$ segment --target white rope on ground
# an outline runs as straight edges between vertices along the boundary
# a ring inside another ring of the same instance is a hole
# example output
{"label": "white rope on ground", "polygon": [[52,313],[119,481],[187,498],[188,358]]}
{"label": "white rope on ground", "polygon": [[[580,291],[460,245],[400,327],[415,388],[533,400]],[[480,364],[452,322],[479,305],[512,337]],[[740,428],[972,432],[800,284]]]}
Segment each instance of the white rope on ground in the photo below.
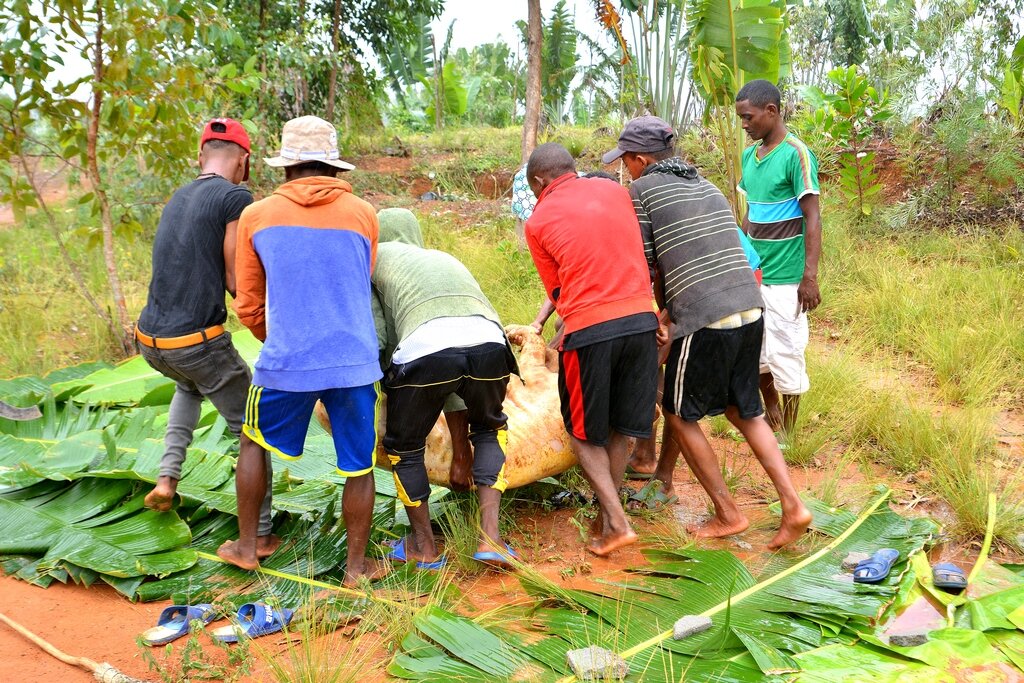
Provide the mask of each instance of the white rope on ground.
{"label": "white rope on ground", "polygon": [[124,674],[108,663],[98,664],[94,661],[84,657],[76,657],[68,655],[0,612],[0,621],[55,658],[67,664],[86,670],[93,674],[94,678],[102,683],[148,683]]}

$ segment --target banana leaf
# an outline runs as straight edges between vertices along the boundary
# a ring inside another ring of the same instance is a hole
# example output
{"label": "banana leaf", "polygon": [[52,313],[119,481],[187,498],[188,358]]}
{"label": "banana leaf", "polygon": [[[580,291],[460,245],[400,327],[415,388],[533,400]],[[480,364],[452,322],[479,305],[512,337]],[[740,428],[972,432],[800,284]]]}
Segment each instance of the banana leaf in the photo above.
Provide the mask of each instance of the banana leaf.
{"label": "banana leaf", "polygon": [[[833,541],[778,573],[756,580],[736,557],[727,552],[689,549],[645,551],[650,565],[633,570],[637,579],[588,590],[564,589],[533,574],[520,579],[526,589],[540,600],[556,600],[570,609],[538,608],[524,630],[531,638],[503,637],[499,628],[465,624],[463,618],[437,611],[418,620],[416,635],[434,649],[400,650],[388,672],[409,680],[442,680],[457,673],[473,680],[574,680],[552,661],[568,648],[598,645],[616,651],[630,663],[629,681],[717,680],[766,680],[796,671],[801,666],[796,656],[836,641],[849,648],[860,629],[869,629],[894,599],[909,555],[923,547],[937,528],[929,519],[905,519],[888,508],[886,491],[858,516],[810,501],[816,530],[836,536]],[[880,587],[855,584],[839,568],[847,552],[872,550],[882,545],[897,548],[903,559]],[[678,642],[671,639],[673,621],[686,614],[703,614],[712,618],[713,629]],[[479,660],[478,641],[487,652],[518,650],[529,659],[508,658],[512,672]],[[464,637],[450,638],[452,628]],[[815,617],[830,627],[822,630]]]}
{"label": "banana leaf", "polygon": [[0,554],[25,554],[42,555],[37,568],[39,573],[45,573],[65,562],[100,573],[123,578],[149,575],[165,576],[192,566],[197,560],[196,552],[182,547],[192,539],[188,526],[172,512],[162,514],[142,509],[142,494],[133,494],[133,483],[127,480],[105,481],[87,479],[67,487],[55,495],[49,483],[44,483],[38,490],[26,489],[18,495],[0,496]]}
{"label": "banana leaf", "polygon": [[[83,377],[77,377],[53,384],[52,391],[59,398],[67,398],[78,404],[133,405],[140,406],[168,404],[173,393],[173,382],[150,367],[141,356],[136,356],[113,367],[101,369]],[[241,356],[251,365],[258,356],[261,345],[247,330],[232,333],[232,341]]]}

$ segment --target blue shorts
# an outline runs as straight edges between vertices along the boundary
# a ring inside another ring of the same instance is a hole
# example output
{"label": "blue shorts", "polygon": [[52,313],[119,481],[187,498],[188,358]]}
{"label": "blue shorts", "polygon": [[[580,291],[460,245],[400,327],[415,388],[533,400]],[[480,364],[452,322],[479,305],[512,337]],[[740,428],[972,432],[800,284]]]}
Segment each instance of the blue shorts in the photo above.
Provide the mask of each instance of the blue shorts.
{"label": "blue shorts", "polygon": [[378,383],[357,387],[332,389],[310,392],[292,392],[252,385],[249,389],[242,432],[249,438],[271,452],[285,459],[296,459],[301,456],[311,416],[317,399],[322,401],[330,418],[337,457],[337,471],[344,476],[360,476],[372,471],[377,443],[377,420],[380,407],[380,395]]}

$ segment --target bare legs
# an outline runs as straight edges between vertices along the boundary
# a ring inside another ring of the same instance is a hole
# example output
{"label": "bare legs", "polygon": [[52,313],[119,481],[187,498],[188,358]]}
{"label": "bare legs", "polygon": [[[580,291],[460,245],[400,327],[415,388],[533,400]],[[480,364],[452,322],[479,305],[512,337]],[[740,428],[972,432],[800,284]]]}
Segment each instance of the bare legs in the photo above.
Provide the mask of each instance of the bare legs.
{"label": "bare legs", "polygon": [[[258,569],[260,559],[271,545],[275,550],[279,541],[272,535],[265,540],[257,535],[260,509],[266,491],[268,472],[265,460],[266,454],[263,448],[243,434],[240,443],[240,450],[236,470],[236,491],[238,514],[239,537],[237,541],[226,541],[217,551],[218,556],[231,564],[247,570]],[[367,559],[365,554],[372,514],[375,487],[372,473],[361,476],[348,478],[342,494],[342,510],[348,538],[348,562],[345,582],[350,585],[362,577],[376,578],[382,570]]]}
{"label": "bare legs", "polygon": [[[715,508],[715,517],[706,526],[687,529],[697,537],[721,537],[741,532],[750,525],[732,498],[722,476],[717,458],[697,422],[686,422],[677,416],[667,414],[666,419],[681,448],[684,457],[700,483],[711,498]],[[805,532],[811,521],[811,514],[803,504],[792,483],[781,451],[768,423],[760,416],[747,419],[740,418],[734,406],[725,411],[727,418],[742,433],[779,494],[782,508],[782,518],[779,531],[767,546],[771,549],[777,549],[797,539]]]}
{"label": "bare legs", "polygon": [[471,489],[473,485],[472,470],[473,458],[468,435],[469,431],[468,410],[445,412],[446,423],[450,434],[453,454],[449,475],[451,489],[458,491],[466,491]]}
{"label": "bare legs", "polygon": [[759,384],[765,407],[765,418],[773,431],[777,432],[781,430],[787,435],[793,435],[797,419],[800,400],[800,395],[792,395],[782,394],[780,399],[780,395],[775,386],[773,376],[770,372],[761,374]]}
{"label": "bare legs", "polygon": [[239,536],[238,541],[227,541],[218,548],[217,553],[222,559],[243,569],[252,570],[258,568],[259,563],[256,550],[259,510],[266,487],[265,451],[261,446],[243,434],[240,440],[240,450],[236,468],[236,490]]}
{"label": "bare legs", "polygon": [[599,556],[605,556],[617,549],[637,541],[638,537],[631,527],[619,499],[618,488],[623,479],[627,457],[627,437],[612,430],[607,447],[598,446],[570,436],[571,444],[586,478],[597,496],[600,508],[599,519],[592,528],[596,536],[587,545],[588,550]]}

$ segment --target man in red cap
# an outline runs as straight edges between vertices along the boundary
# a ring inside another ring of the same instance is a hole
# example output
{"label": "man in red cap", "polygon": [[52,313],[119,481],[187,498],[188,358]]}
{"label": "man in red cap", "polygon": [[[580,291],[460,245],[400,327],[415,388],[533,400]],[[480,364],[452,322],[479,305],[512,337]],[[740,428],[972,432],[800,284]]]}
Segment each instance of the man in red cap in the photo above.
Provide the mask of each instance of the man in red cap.
{"label": "man in red cap", "polygon": [[[206,124],[200,142],[199,157],[200,175],[174,193],[162,212],[153,247],[152,274],[147,301],[136,326],[137,347],[150,366],[176,383],[169,411],[164,451],[155,488],[146,496],[145,506],[163,512],[171,508],[188,446],[199,419],[203,398],[209,399],[227,422],[234,436],[240,434],[251,373],[223,326],[226,320],[225,290],[235,297],[236,226],[242,210],[253,202],[252,194],[239,184],[249,178],[250,138],[241,124],[229,118],[215,118]],[[280,543],[271,532],[270,481],[260,510],[259,549],[260,557],[270,555]]]}

